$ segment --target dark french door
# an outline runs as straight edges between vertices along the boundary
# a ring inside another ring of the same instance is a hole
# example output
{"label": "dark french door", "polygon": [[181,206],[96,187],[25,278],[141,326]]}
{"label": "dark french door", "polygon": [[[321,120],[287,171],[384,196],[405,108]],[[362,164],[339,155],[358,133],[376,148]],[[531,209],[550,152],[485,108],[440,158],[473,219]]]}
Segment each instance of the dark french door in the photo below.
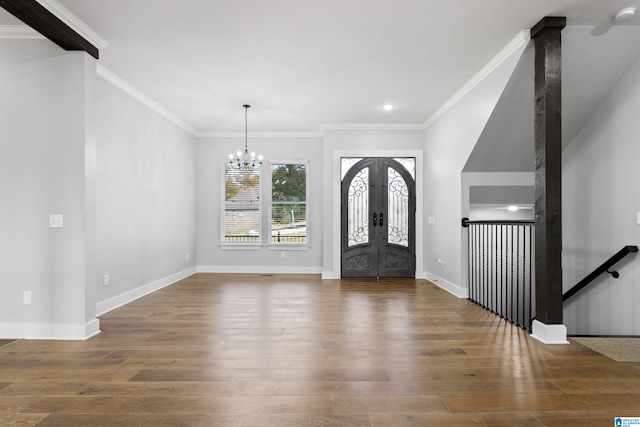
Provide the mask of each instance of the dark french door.
{"label": "dark french door", "polygon": [[343,177],[341,187],[341,277],[375,278],[379,277],[408,278],[415,278],[415,181],[410,171],[400,162],[391,158],[364,158],[350,167]]}

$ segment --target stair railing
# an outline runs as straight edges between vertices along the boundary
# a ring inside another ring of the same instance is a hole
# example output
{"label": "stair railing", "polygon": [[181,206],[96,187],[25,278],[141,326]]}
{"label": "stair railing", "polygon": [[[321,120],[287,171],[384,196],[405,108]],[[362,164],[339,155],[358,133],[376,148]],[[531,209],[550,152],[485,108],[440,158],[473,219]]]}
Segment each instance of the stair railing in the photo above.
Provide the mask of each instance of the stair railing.
{"label": "stair railing", "polygon": [[616,271],[609,271],[610,268],[629,254],[634,252],[638,252],[638,246],[628,246],[624,247],[583,279],[571,288],[570,290],[563,294],[563,302],[566,301],[584,288],[590,283],[603,273],[607,273],[611,274],[613,278],[618,278],[620,274]]}
{"label": "stair railing", "polygon": [[534,221],[472,221],[467,218],[462,218],[462,226],[468,229],[468,267],[469,299],[480,306],[510,321],[526,330],[531,331],[531,322],[534,315],[534,242],[533,233]]}

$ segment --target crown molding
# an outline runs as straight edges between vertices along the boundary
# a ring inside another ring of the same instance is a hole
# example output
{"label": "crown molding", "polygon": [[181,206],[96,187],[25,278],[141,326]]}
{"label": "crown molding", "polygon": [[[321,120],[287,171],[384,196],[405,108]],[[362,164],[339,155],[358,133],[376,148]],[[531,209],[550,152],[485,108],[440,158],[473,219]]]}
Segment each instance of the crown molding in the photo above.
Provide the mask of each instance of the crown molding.
{"label": "crown molding", "polygon": [[108,42],[101,37],[87,25],[62,5],[57,0],[35,0],[52,13],[63,22],[98,49],[101,49],[108,46]]}
{"label": "crown molding", "polygon": [[198,132],[182,120],[159,104],[107,69],[99,64],[97,64],[96,70],[98,76],[117,87],[133,98],[142,103],[150,109],[164,117],[185,131],[196,137],[198,136]]}
{"label": "crown molding", "polygon": [[[248,133],[248,138],[322,138],[323,136],[322,132],[261,132],[257,133]],[[241,132],[197,132],[196,136],[202,138],[244,138],[245,134]]]}
{"label": "crown molding", "polygon": [[[249,133],[248,136],[252,138],[322,138],[326,130],[424,130],[423,124],[364,124],[353,123],[349,124],[320,124],[321,132],[269,132]],[[216,138],[220,137],[233,138],[246,136],[241,132],[214,132],[198,132],[196,136],[201,137],[209,137]]]}
{"label": "crown molding", "polygon": [[348,123],[344,124],[320,124],[322,131],[331,130],[417,130],[424,129],[423,124],[417,124],[405,123],[401,124],[387,123]]}
{"label": "crown molding", "polygon": [[530,30],[523,30],[516,35],[498,54],[487,63],[484,67],[463,86],[446,102],[423,123],[422,128],[425,129],[430,126],[451,109],[471,91],[514,53],[527,44],[530,39]]}
{"label": "crown molding", "polygon": [[44,39],[45,37],[30,27],[26,25],[0,25],[0,38],[4,38],[6,39],[10,38],[19,39]]}
{"label": "crown molding", "polygon": [[[354,123],[352,124],[321,124],[321,132],[269,132],[249,133],[248,136],[252,138],[323,138],[325,130],[417,130],[424,130],[423,124],[360,124]],[[197,132],[197,137],[228,138],[244,137],[246,135],[241,132],[205,132]]]}

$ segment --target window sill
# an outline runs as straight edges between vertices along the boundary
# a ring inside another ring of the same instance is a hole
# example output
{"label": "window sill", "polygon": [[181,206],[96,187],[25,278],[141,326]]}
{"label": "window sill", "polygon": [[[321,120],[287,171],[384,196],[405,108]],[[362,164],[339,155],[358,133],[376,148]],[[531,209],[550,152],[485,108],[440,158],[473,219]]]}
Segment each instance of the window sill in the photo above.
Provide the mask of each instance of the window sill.
{"label": "window sill", "polygon": [[259,250],[264,246],[260,243],[232,243],[224,242],[219,244],[220,250]]}
{"label": "window sill", "polygon": [[280,243],[275,244],[271,244],[267,245],[268,250],[275,251],[307,251],[310,249],[310,245],[306,244],[294,244]]}

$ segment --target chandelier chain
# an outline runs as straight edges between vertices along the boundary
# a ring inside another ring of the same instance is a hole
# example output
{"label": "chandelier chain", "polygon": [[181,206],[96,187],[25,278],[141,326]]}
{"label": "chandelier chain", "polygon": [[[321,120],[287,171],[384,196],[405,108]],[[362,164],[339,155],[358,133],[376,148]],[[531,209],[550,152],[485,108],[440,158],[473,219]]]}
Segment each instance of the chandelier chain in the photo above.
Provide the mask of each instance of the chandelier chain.
{"label": "chandelier chain", "polygon": [[248,152],[248,127],[248,109],[251,106],[246,104],[242,106],[245,108],[245,152]]}

